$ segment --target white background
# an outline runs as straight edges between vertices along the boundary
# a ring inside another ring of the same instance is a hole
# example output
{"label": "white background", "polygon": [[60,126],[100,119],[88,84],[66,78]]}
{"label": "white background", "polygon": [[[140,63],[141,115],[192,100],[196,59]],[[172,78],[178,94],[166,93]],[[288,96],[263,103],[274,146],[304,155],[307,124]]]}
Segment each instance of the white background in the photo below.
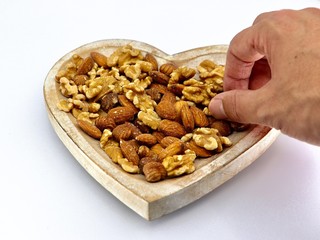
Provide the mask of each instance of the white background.
{"label": "white background", "polygon": [[1,105],[0,128],[1,157],[0,172],[0,239],[149,239],[291,239],[320,239],[320,148],[281,135],[265,153],[250,166],[235,177],[201,199],[182,209],[151,222],[146,221],[115,198],[95,181],[76,161],[56,135],[48,120],[42,90],[45,77],[50,68],[61,56],[79,46],[96,40],[121,38],[139,40],[157,47],[170,54],[207,45],[228,44],[235,34],[250,25],[259,13],[284,8],[298,9],[309,6],[320,7],[320,1],[305,0],[233,1],[229,0],[217,1],[172,1],[106,0],[74,1],[0,0],[0,67],[1,71],[0,90]]}

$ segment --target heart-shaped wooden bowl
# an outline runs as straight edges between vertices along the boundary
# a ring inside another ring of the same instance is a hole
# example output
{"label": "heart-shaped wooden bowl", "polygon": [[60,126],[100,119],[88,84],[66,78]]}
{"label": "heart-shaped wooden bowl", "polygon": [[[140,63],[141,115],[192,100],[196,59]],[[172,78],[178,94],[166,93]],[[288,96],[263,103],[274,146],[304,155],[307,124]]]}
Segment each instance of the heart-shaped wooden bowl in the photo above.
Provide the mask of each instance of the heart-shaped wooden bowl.
{"label": "heart-shaped wooden bowl", "polygon": [[90,174],[106,189],[121,201],[141,216],[148,220],[157,218],[174,211],[200,198],[234,176],[254,161],[268,148],[278,135],[278,131],[264,126],[254,126],[243,132],[233,133],[230,137],[233,143],[232,147],[226,149],[221,153],[209,158],[195,160],[196,170],[191,174],[154,183],[148,183],[142,175],[134,175],[126,173],[117,165],[113,163],[99,145],[99,141],[93,139],[86,135],[76,126],[74,117],[58,109],[57,104],[62,97],[55,79],[55,75],[64,63],[74,54],[87,57],[91,51],[98,51],[108,56],[118,47],[129,44],[145,53],[152,53],[156,58],[159,64],[169,61],[173,61],[178,65],[194,67],[205,59],[210,59],[220,64],[225,64],[227,45],[209,46],[186,51],[172,55],[169,55],[154,47],[141,42],[130,40],[103,40],[84,45],[68,53],[57,62],[48,73],[44,85],[44,94],[49,118],[55,131],[65,145],[77,160],[85,169]]}

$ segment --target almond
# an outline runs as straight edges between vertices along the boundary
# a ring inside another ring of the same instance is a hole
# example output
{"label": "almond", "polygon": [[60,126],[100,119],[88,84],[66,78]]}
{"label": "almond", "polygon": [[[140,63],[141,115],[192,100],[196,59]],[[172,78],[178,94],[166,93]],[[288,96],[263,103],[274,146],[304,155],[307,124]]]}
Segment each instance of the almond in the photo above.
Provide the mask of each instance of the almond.
{"label": "almond", "polygon": [[167,176],[167,172],[162,163],[158,162],[149,162],[145,164],[143,168],[143,172],[148,182],[157,182],[163,179]]}
{"label": "almond", "polygon": [[129,99],[124,95],[118,95],[118,100],[120,104],[124,107],[127,107],[131,109],[136,113],[140,112],[139,111]]}
{"label": "almond", "polygon": [[167,151],[167,156],[171,156],[182,153],[184,150],[184,143],[181,141],[175,141],[169,145],[165,148],[166,153]]}
{"label": "almond", "polygon": [[182,153],[184,151],[184,147],[185,147],[183,142],[181,141],[176,141],[168,145],[160,154],[159,152],[159,157],[160,159],[164,159],[165,157],[170,156],[176,155]]}
{"label": "almond", "polygon": [[174,104],[174,107],[177,113],[177,119],[181,119],[181,111],[182,107],[186,105],[187,107],[188,105],[188,103],[186,101],[180,100],[178,101]]}
{"label": "almond", "polygon": [[138,150],[138,154],[140,158],[140,162],[142,159],[142,158],[147,157],[150,153],[150,148],[144,145],[141,145]]}
{"label": "almond", "polygon": [[208,126],[209,122],[208,118],[207,117],[203,111],[195,106],[191,106],[190,109],[190,110],[192,113],[194,120],[196,126],[200,127],[204,127]]}
{"label": "almond", "polygon": [[158,89],[146,89],[145,91],[151,98],[153,100],[157,103],[161,100],[161,94]]}
{"label": "almond", "polygon": [[159,161],[158,155],[154,152],[150,150],[150,148],[144,145],[141,145],[138,150],[138,154],[140,158],[140,161],[142,161],[142,158],[146,157],[150,157],[151,158],[155,160],[153,161]]}
{"label": "almond", "polygon": [[152,131],[152,135],[153,135],[157,138],[157,142],[160,143],[161,141],[165,136],[162,132],[158,131],[154,131],[153,133]]}
{"label": "almond", "polygon": [[108,129],[113,130],[116,126],[116,124],[113,118],[105,116],[99,116],[95,121],[96,128],[97,126],[102,132],[104,129]]}
{"label": "almond", "polygon": [[178,68],[175,64],[171,63],[166,63],[161,65],[159,70],[161,70],[159,71],[167,75],[167,76],[171,76],[170,75],[174,70]]}
{"label": "almond", "polygon": [[143,122],[136,118],[133,122],[133,125],[137,127],[140,131],[142,133],[150,133],[150,127],[147,125],[143,123]]}
{"label": "almond", "polygon": [[163,138],[160,143],[163,147],[167,147],[168,146],[174,142],[179,141],[181,141],[179,138],[171,136],[167,136]]}
{"label": "almond", "polygon": [[127,140],[132,138],[132,132],[130,126],[129,127],[128,123],[124,123],[117,126],[113,129],[112,134],[115,139],[119,141],[122,139]]}
{"label": "almond", "polygon": [[140,159],[139,164],[139,168],[141,171],[142,173],[143,171],[143,169],[144,165],[148,163],[149,162],[161,162],[161,160],[156,156],[158,155],[153,155],[157,157],[149,156],[147,156]]}
{"label": "almond", "polygon": [[170,77],[163,73],[159,71],[150,71],[149,74],[150,77],[152,77],[153,81],[157,83],[164,84],[162,85],[167,85],[169,81]]}
{"label": "almond", "polygon": [[127,122],[125,123],[128,128],[130,128],[131,132],[132,139],[133,138],[135,138],[141,134],[142,134],[142,133],[138,127],[132,123],[131,122]]}
{"label": "almond", "polygon": [[204,148],[199,146],[192,140],[188,142],[187,141],[186,146],[187,148],[195,152],[195,154],[199,157],[209,157],[213,155],[214,154],[210,151]]}
{"label": "almond", "polygon": [[164,119],[175,120],[177,117],[177,113],[174,107],[173,107],[176,101],[175,96],[175,95],[169,92],[165,93],[167,94],[164,94],[161,100],[157,106],[155,108],[156,113],[162,118]]}
{"label": "almond", "polygon": [[111,109],[115,107],[118,102],[119,102],[118,95],[119,94],[111,92],[106,94],[100,99],[101,109],[106,112],[107,112]]}
{"label": "almond", "polygon": [[132,120],[135,114],[135,111],[128,107],[116,107],[109,110],[107,116],[113,118],[116,123],[116,124],[120,124],[125,122],[128,121]]}
{"label": "almond", "polygon": [[183,105],[181,109],[181,119],[185,129],[186,129],[187,132],[192,132],[194,129],[195,124],[194,123],[194,118],[192,113],[188,105]]}
{"label": "almond", "polygon": [[130,145],[131,143],[131,145],[137,154],[138,154],[138,152],[140,145],[137,140],[133,139],[127,141]]}
{"label": "almond", "polygon": [[88,73],[93,67],[94,66],[94,62],[91,57],[86,57],[88,58],[85,58],[77,70],[76,75],[84,75]]}
{"label": "almond", "polygon": [[104,55],[100,53],[96,52],[91,52],[90,55],[94,62],[95,62],[99,65],[98,66],[106,68],[108,67],[107,62],[107,57]]}
{"label": "almond", "polygon": [[149,89],[157,89],[161,94],[165,94],[165,93],[169,92],[169,89],[168,91],[167,86],[157,83],[152,83],[149,87]]}
{"label": "almond", "polygon": [[184,94],[182,93],[185,87],[185,85],[183,84],[179,84],[180,83],[176,84],[168,84],[168,87],[169,91],[180,97]]}
{"label": "almond", "polygon": [[161,144],[158,143],[158,144],[153,145],[150,150],[152,152],[157,155],[161,154],[162,151],[164,151],[164,149],[161,145]]}
{"label": "almond", "polygon": [[159,124],[158,130],[165,134],[165,135],[169,136],[173,136],[179,138],[180,138],[186,134],[186,131],[183,126],[179,123],[175,121],[167,120],[169,119],[163,119],[165,120],[161,120]]}
{"label": "almond", "polygon": [[87,134],[92,137],[96,139],[100,139],[102,135],[102,133],[99,128],[98,128],[92,124],[87,121],[83,120],[77,120],[77,122],[80,128]]}
{"label": "almond", "polygon": [[158,64],[156,59],[152,54],[148,53],[145,55],[145,61],[146,61],[152,64],[152,70],[156,71],[157,69],[158,71]]}
{"label": "almond", "polygon": [[160,102],[155,108],[155,110],[159,117],[161,117],[163,119],[176,120],[177,118],[177,114],[174,107],[171,105],[165,102]]}
{"label": "almond", "polygon": [[231,123],[223,120],[222,120],[217,120],[211,124],[210,127],[213,128],[217,129],[219,132],[221,136],[228,136],[232,133],[232,129],[230,124]]}
{"label": "almond", "polygon": [[127,141],[123,140],[121,140],[120,143],[120,147],[123,154],[126,159],[127,157],[127,160],[133,163],[133,164],[138,166],[140,158],[135,150],[134,146]]}
{"label": "almond", "polygon": [[176,96],[172,93],[170,92],[166,92],[161,99],[161,101],[165,102],[169,104],[175,104],[176,100]]}
{"label": "almond", "polygon": [[136,137],[135,139],[141,144],[149,146],[152,146],[157,143],[157,138],[151,134],[144,133],[146,134],[141,134]]}

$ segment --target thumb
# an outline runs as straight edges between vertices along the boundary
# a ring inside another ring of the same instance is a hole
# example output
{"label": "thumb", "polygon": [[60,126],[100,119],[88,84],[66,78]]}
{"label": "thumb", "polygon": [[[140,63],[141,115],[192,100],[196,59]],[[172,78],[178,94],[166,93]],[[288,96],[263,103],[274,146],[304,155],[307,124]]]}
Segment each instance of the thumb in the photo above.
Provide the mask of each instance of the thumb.
{"label": "thumb", "polygon": [[259,90],[231,90],[219,94],[212,99],[211,100],[208,107],[210,111],[214,118],[221,119],[227,119],[231,121],[243,123],[259,123],[258,109],[260,108],[259,97],[261,95]]}

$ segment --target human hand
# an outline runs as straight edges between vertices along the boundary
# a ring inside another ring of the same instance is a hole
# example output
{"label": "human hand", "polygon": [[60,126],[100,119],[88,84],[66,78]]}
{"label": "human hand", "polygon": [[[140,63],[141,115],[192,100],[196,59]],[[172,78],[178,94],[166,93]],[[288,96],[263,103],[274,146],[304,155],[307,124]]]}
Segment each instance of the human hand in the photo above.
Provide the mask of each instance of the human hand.
{"label": "human hand", "polygon": [[261,14],[257,17],[252,26],[237,34],[231,42],[228,50],[224,80],[224,92],[213,98],[209,105],[209,109],[214,117],[245,123],[251,123],[265,125],[279,129],[285,134],[310,143],[320,145],[320,9],[310,8],[301,10],[283,10]]}

